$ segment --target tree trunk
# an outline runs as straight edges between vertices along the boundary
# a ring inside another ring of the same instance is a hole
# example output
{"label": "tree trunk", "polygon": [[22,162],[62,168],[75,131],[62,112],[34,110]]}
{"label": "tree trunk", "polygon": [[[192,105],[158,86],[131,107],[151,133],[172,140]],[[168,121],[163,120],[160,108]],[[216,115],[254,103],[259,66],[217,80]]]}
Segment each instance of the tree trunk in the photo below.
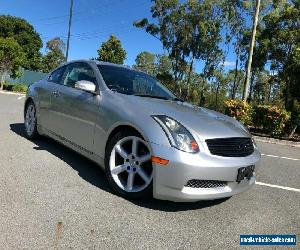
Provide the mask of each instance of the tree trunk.
{"label": "tree trunk", "polygon": [[0,86],[0,90],[3,90],[4,84],[4,73],[1,73]]}
{"label": "tree trunk", "polygon": [[285,82],[286,86],[285,87],[286,90],[285,93],[286,91],[285,96],[285,108],[286,110],[290,110],[289,93],[290,95],[289,90],[290,85],[289,87],[289,81],[288,77],[285,77]]}
{"label": "tree trunk", "polygon": [[294,137],[293,136],[298,126],[296,125],[295,125],[292,130],[288,136],[288,138]]}
{"label": "tree trunk", "polygon": [[250,85],[250,90],[248,98],[249,103],[250,102],[254,99],[253,95],[254,93],[254,89],[253,91],[254,87],[254,83],[255,75],[252,71]]}
{"label": "tree trunk", "polygon": [[233,85],[231,98],[234,99],[235,99],[236,91],[236,83],[237,79],[238,65],[238,57],[237,55],[235,66],[235,72],[234,81]]}
{"label": "tree trunk", "polygon": [[244,85],[243,96],[243,100],[247,101],[248,95],[248,91],[250,82],[250,78],[252,62],[253,52],[255,44],[255,39],[257,26],[260,8],[260,4],[261,0],[257,0],[256,7],[255,18],[254,16],[253,25],[252,34],[250,46],[249,55],[247,65],[246,77]]}
{"label": "tree trunk", "polygon": [[272,83],[270,80],[269,85],[269,89],[267,102],[271,102],[271,95],[272,87]]}
{"label": "tree trunk", "polygon": [[187,99],[189,96],[190,88],[190,84],[191,74],[193,69],[193,65],[194,59],[193,57],[192,60],[190,64],[188,77],[187,82]]}
{"label": "tree trunk", "polygon": [[199,106],[203,106],[204,104],[204,90],[205,80],[206,79],[202,78],[202,84],[199,100]]}
{"label": "tree trunk", "polygon": [[215,110],[218,111],[218,95],[220,86],[220,82],[218,81],[217,80],[217,85],[215,99]]}
{"label": "tree trunk", "polygon": [[193,66],[194,58],[192,58],[189,69],[189,72],[187,81],[187,85],[189,85],[191,77],[192,69],[193,71]]}

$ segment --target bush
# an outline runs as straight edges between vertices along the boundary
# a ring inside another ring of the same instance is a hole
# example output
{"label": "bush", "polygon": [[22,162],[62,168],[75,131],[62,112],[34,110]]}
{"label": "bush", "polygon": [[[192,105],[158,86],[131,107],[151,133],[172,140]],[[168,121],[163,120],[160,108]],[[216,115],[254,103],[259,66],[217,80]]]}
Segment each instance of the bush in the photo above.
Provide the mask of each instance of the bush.
{"label": "bush", "polygon": [[[290,130],[290,127],[295,128],[295,121],[291,121],[291,113],[286,111],[286,110],[277,106],[264,105],[252,106],[245,102],[241,100],[228,100],[224,102],[225,110],[225,114],[226,114],[240,121],[246,125],[253,125],[254,127],[262,129],[265,133],[269,133],[273,136],[278,136],[282,135]],[[292,119],[299,121],[298,119]]]}
{"label": "bush", "polygon": [[27,90],[28,86],[24,84],[17,84],[12,86],[12,91],[14,92],[18,92],[25,93]]}
{"label": "bush", "polygon": [[3,90],[6,90],[8,88],[9,84],[10,83],[4,82],[3,85]]}
{"label": "bush", "polygon": [[245,125],[248,126],[252,124],[251,113],[252,115],[252,108],[247,102],[240,100],[228,100],[224,102],[225,114],[230,116],[236,119],[241,122]]}
{"label": "bush", "polygon": [[285,127],[288,122],[290,118],[290,113],[285,110],[280,108],[276,106],[263,105],[259,105],[255,107],[254,107],[253,111],[252,120],[254,125],[261,128],[267,132],[274,136],[278,136],[283,134]]}
{"label": "bush", "polygon": [[288,137],[292,137],[296,132],[300,133],[300,101],[294,100],[293,107],[291,111],[290,119],[288,121],[285,125],[285,131],[288,136]]}

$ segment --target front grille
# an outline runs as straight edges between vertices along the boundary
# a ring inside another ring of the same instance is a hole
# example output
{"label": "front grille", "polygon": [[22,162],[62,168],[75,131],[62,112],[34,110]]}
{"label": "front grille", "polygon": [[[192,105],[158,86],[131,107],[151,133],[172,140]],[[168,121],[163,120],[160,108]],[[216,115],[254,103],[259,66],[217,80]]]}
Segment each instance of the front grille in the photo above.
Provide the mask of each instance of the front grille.
{"label": "front grille", "polygon": [[196,188],[212,188],[225,187],[227,184],[227,182],[223,181],[205,180],[192,179],[187,182],[185,186],[187,187]]}
{"label": "front grille", "polygon": [[234,138],[227,138],[207,139],[206,142],[208,147],[211,153],[211,154],[226,157],[244,157],[252,154],[254,150],[253,144],[251,138],[236,137]]}

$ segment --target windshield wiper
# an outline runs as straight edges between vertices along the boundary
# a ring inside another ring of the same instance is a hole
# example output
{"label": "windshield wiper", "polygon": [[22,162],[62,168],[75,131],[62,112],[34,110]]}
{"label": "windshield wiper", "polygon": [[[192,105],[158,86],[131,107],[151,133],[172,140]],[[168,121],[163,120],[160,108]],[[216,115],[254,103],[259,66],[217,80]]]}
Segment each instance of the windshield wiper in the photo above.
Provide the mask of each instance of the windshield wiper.
{"label": "windshield wiper", "polygon": [[161,96],[152,95],[146,94],[133,94],[134,96],[145,97],[154,98],[158,99],[169,100],[167,97]]}

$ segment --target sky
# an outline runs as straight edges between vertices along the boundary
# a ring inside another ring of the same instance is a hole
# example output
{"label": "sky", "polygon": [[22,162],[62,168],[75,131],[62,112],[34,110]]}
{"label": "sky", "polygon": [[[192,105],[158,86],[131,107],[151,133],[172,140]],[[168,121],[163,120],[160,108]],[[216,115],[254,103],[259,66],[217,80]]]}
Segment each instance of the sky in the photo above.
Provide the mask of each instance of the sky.
{"label": "sky", "polygon": [[[148,51],[155,54],[161,54],[165,52],[160,41],[144,31],[133,26],[133,22],[145,17],[151,18],[150,8],[151,6],[151,0],[74,0],[73,11],[73,21],[71,29],[71,35],[69,55],[69,60],[86,59],[97,57],[97,50],[103,42],[107,40],[111,34],[115,35],[121,40],[123,48],[127,51],[126,65],[134,65],[137,54],[143,51]],[[53,0],[49,1],[29,0],[2,0],[0,7],[0,14],[11,15],[23,18],[33,25],[35,29],[40,35],[45,45],[47,41],[55,37],[60,36],[66,43],[67,37],[70,0]],[[230,49],[224,65],[226,70],[234,67],[234,54]],[[196,65],[196,70],[200,71],[202,66],[199,61]],[[45,46],[40,52],[45,53]]]}

